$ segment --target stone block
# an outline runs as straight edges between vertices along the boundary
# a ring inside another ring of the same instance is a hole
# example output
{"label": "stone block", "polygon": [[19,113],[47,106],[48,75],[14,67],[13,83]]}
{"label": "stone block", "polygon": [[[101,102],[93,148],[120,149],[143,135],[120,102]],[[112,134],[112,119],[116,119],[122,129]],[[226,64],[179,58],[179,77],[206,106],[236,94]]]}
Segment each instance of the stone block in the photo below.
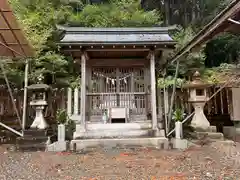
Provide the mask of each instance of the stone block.
{"label": "stone block", "polygon": [[217,132],[217,130],[216,126],[210,126],[210,127],[203,129],[205,128],[199,128],[201,127],[194,128],[196,132]]}
{"label": "stone block", "polygon": [[59,141],[55,142],[47,146],[46,150],[52,152],[61,152],[69,150],[68,149],[68,142],[66,141],[57,142]]}
{"label": "stone block", "polygon": [[153,136],[156,137],[165,137],[165,131],[162,129],[156,129],[158,130],[153,130]]}
{"label": "stone block", "polygon": [[133,138],[115,139],[92,139],[76,140],[72,140],[70,145],[70,149],[73,150],[79,151],[89,147],[106,146],[117,146],[115,145],[122,146],[144,146],[149,147],[149,146],[153,147],[157,147],[163,143],[166,144],[168,143],[168,139],[163,137],[159,137],[157,138]]}
{"label": "stone block", "polygon": [[170,141],[173,143],[173,148],[175,149],[179,149],[183,150],[188,148],[189,146],[188,140],[184,139],[177,139],[175,138]]}
{"label": "stone block", "polygon": [[231,126],[224,126],[223,129],[223,133],[226,138],[230,138],[231,139],[235,137],[236,135],[236,131],[235,127]]}
{"label": "stone block", "polygon": [[197,139],[202,139],[206,138],[214,140],[224,140],[224,137],[222,133],[210,132],[196,132],[194,133]]}

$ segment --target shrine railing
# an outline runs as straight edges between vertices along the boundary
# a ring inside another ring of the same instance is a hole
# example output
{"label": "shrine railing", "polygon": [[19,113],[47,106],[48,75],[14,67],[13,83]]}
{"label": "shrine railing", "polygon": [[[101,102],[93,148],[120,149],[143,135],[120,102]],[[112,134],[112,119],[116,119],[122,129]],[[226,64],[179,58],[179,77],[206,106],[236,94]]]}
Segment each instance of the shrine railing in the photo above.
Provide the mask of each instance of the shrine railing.
{"label": "shrine railing", "polygon": [[146,117],[150,108],[150,94],[147,94],[143,92],[136,92],[134,93],[128,92],[124,93],[88,93],[87,96],[87,107],[89,116],[102,116],[105,109],[118,107],[119,108],[128,108],[129,110],[130,116],[138,116],[142,115]]}
{"label": "shrine railing", "polygon": [[[151,110],[150,95],[143,93],[139,92],[131,93],[123,93],[116,94],[118,93],[88,93],[86,99],[87,103],[91,101],[90,105],[86,104],[88,107],[92,107],[89,115],[96,115],[102,113],[97,111],[101,108],[99,108],[100,100],[108,97],[122,99],[125,104],[129,107],[133,109],[132,113],[136,115],[146,114],[147,110]],[[59,108],[67,110],[69,115],[74,115],[72,114],[80,115],[80,88],[57,89],[54,89],[50,96],[48,98],[48,106],[45,111],[44,114],[45,117],[50,117],[54,122],[56,113]],[[217,116],[222,116],[226,119],[225,115],[230,115],[232,111],[232,105],[231,98],[232,100],[231,88],[224,88],[224,89],[211,99],[211,100],[205,107],[205,113],[207,117],[210,121]],[[16,115],[13,110],[9,95],[6,89],[0,89],[0,114],[1,122],[8,120],[11,121],[15,120]],[[186,114],[191,114],[193,111],[193,107],[188,101],[188,94],[187,89],[182,90],[178,88],[176,94],[176,99],[174,104],[175,108],[180,107],[184,108]],[[171,92],[172,92],[170,88],[166,89],[165,98],[164,96],[163,89],[158,89],[157,102],[158,100],[158,114],[164,116],[168,108],[168,102],[170,102]],[[23,100],[23,91],[19,89],[15,89],[13,94],[16,101],[16,104],[21,116]],[[36,111],[28,105],[28,117],[34,117]],[[210,96],[220,88],[218,87],[212,87],[208,89],[209,95]],[[113,100],[108,103],[116,106]],[[146,102],[149,102],[145,109]],[[94,110],[96,106],[98,110]],[[87,112],[90,109],[86,108]],[[129,100],[134,97],[132,101]],[[135,104],[136,107],[132,106]]]}

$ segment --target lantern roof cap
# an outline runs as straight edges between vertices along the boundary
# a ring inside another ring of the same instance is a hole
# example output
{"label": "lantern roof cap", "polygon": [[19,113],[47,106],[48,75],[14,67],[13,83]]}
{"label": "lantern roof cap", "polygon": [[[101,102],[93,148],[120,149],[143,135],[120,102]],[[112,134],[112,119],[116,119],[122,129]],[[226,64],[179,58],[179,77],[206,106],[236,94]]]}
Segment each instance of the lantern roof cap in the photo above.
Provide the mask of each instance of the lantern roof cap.
{"label": "lantern roof cap", "polygon": [[195,71],[194,75],[193,73],[193,78],[192,78],[193,80],[189,83],[184,86],[186,88],[203,88],[211,86],[211,84],[206,83],[201,79],[201,75],[199,71]]}
{"label": "lantern roof cap", "polygon": [[37,91],[35,90],[40,91],[42,91],[40,90],[46,91],[50,89],[50,86],[46,84],[33,84],[27,87],[29,90],[35,91],[33,90]]}

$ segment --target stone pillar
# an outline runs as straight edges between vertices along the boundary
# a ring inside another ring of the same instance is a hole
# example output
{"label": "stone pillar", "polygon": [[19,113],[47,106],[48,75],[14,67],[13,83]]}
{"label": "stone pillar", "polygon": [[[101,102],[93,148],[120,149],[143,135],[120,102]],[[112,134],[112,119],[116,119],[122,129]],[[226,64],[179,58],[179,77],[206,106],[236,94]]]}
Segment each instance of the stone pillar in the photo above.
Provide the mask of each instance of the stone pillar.
{"label": "stone pillar", "polygon": [[150,53],[150,68],[151,84],[151,102],[152,118],[152,129],[154,130],[158,130],[157,123],[157,119],[156,102],[156,85],[155,68],[155,54],[152,50]]}

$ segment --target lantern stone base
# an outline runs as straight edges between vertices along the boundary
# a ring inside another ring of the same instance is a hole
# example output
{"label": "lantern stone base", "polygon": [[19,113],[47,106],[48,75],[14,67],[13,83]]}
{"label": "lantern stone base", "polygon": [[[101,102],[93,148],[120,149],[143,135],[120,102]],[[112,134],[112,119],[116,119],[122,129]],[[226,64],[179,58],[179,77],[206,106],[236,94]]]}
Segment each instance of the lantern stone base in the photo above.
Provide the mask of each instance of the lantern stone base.
{"label": "lantern stone base", "polygon": [[196,129],[199,128],[197,129],[201,129],[205,131],[206,131],[210,128],[210,124],[205,115],[204,114],[203,109],[205,105],[205,102],[194,102],[193,104],[195,111],[195,113],[191,122],[191,126]]}
{"label": "lantern stone base", "polygon": [[35,128],[43,130],[43,129],[47,129],[48,127],[48,125],[45,119],[44,120],[43,112],[44,106],[37,106],[36,109],[36,116],[31,126],[31,128],[32,128],[36,129]]}

